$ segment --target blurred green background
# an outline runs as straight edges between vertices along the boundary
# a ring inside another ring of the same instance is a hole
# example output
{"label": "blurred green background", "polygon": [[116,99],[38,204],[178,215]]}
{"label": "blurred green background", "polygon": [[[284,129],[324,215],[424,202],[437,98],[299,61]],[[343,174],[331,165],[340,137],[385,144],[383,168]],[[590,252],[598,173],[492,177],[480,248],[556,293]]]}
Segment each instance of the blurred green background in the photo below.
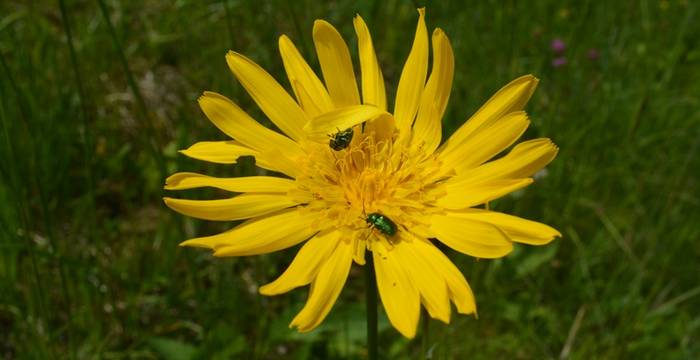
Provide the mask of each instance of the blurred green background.
{"label": "blurred green background", "polygon": [[[419,1],[253,1],[249,0],[47,1],[6,0],[0,3],[0,323],[0,358],[164,358],[168,359],[289,358],[359,358],[364,356],[364,291],[358,266],[324,325],[310,334],[297,334],[286,326],[305,301],[306,289],[270,299],[256,294],[257,287],[275,278],[287,265],[296,249],[258,257],[215,259],[206,251],[176,247],[188,237],[218,233],[232,224],[197,221],[172,213],[162,203],[164,177],[177,171],[195,171],[224,177],[256,172],[250,158],[234,166],[213,165],[188,159],[176,152],[197,141],[224,139],[199,110],[195,100],[204,89],[228,95],[263,123],[269,124],[225,66],[224,54],[231,48],[251,57],[288,86],[277,50],[277,36],[288,34],[317,70],[311,37],[312,20],[322,17],[334,23],[356,51],[351,17],[359,12],[370,26],[391,97],[413,37]],[[700,32],[697,1],[454,1],[429,2],[426,17],[430,29],[439,26],[450,36],[456,53],[456,76],[444,127],[447,136],[496,90],[519,75],[533,72],[542,82],[527,108],[534,122],[523,138],[550,137],[562,148],[558,157],[531,187],[492,204],[496,209],[551,224],[563,232],[563,238],[545,247],[520,246],[504,260],[481,261],[449,252],[476,293],[480,317],[454,316],[449,327],[435,321],[423,324],[415,341],[406,341],[381,318],[380,351],[387,358],[472,358],[476,359],[589,358],[691,359],[700,357],[700,156]],[[209,189],[170,194],[178,197],[211,198],[224,195]],[[567,45],[565,51],[551,47],[555,38]]]}

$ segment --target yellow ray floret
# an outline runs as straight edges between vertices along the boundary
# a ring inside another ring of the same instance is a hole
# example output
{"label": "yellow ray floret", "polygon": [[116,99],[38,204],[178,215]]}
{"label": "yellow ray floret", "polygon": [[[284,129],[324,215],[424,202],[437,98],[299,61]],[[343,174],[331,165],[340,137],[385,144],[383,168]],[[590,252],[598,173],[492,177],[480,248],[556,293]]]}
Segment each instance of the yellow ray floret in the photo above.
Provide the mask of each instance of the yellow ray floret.
{"label": "yellow ray floret", "polygon": [[349,50],[338,31],[330,24],[323,20],[315,20],[313,28],[313,38],[326,86],[335,106],[340,107],[360,104],[360,100]]}

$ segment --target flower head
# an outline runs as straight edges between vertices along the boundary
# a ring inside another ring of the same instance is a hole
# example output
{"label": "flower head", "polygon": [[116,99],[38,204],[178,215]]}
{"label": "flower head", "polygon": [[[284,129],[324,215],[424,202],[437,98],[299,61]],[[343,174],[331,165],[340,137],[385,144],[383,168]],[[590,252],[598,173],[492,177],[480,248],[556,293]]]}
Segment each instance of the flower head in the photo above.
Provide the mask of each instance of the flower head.
{"label": "flower head", "polygon": [[399,81],[393,112],[388,112],[383,78],[369,32],[361,17],[355,17],[354,25],[358,40],[361,86],[358,90],[348,47],[334,27],[321,19],[314,23],[313,37],[323,77],[321,82],[287,36],[281,36],[278,45],[295,100],[268,73],[243,55],[230,51],[225,58],[232,72],[269,119],[281,130],[282,134],[262,126],[226,97],[208,91],[198,100],[203,111],[216,126],[234,140],[230,141],[200,142],[183,151],[185,155],[210,162],[232,164],[241,156],[254,156],[258,166],[284,175],[220,178],[191,173],[178,173],[166,179],[166,189],[174,190],[210,186],[240,194],[227,199],[202,201],[165,198],[166,204],[179,213],[207,220],[248,220],[224,233],[185,241],[181,245],[213,249],[215,256],[242,256],[268,253],[304,243],[291,264],[278,279],[260,288],[261,294],[274,295],[312,284],[307,303],[290,325],[306,332],[319,325],[334,304],[346,280],[353,262],[363,266],[366,254],[373,256],[379,293],[390,322],[407,338],[415,335],[421,303],[432,317],[449,323],[452,302],[460,314],[476,313],[473,293],[461,272],[433,243],[433,238],[460,252],[479,258],[499,258],[511,252],[514,242],[536,245],[546,244],[560,233],[546,225],[477,207],[531,184],[531,176],[555,158],[557,147],[548,139],[537,139],[519,143],[506,155],[494,161],[487,161],[513,144],[528,127],[529,120],[523,109],[539,81],[530,75],[518,78],[499,91],[445,142],[441,144],[441,119],[447,105],[453,77],[454,57],[448,38],[439,28],[432,33],[432,68],[428,77],[429,38],[424,19],[424,9],[420,9],[415,39]]}

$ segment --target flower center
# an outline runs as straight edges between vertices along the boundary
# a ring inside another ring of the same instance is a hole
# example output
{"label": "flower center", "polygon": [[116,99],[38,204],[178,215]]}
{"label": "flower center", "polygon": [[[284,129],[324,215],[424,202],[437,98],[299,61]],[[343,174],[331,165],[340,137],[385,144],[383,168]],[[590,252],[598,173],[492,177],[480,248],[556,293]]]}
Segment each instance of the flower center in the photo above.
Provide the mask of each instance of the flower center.
{"label": "flower center", "polygon": [[336,227],[346,227],[352,230],[365,230],[370,226],[367,221],[369,214],[381,214],[395,223],[399,232],[422,223],[422,219],[435,210],[430,204],[437,196],[438,192],[429,190],[434,189],[437,182],[434,175],[440,172],[440,164],[434,156],[425,154],[420,146],[410,146],[407,141],[400,139],[380,139],[372,132],[363,133],[360,128],[356,126],[354,138],[347,148],[337,151],[333,150],[328,144],[313,143],[309,142],[302,145],[307,155],[305,159],[300,159],[301,175],[297,177],[298,188],[290,194],[311,208],[321,212],[324,224]]}

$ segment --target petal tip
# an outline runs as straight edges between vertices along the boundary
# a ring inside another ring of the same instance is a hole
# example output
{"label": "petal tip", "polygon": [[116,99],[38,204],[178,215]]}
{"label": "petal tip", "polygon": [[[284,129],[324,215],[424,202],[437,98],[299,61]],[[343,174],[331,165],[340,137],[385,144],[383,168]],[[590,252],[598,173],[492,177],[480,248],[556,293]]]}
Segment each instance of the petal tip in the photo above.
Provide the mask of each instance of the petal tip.
{"label": "petal tip", "polygon": [[531,92],[534,92],[534,89],[538,86],[540,79],[531,74],[528,74],[521,77],[522,81],[527,82]]}
{"label": "petal tip", "polygon": [[331,26],[329,25],[331,24],[322,19],[316,19],[313,24],[313,32],[314,34],[323,27]]}
{"label": "petal tip", "polygon": [[275,295],[271,290],[269,284],[265,284],[267,285],[259,286],[258,289],[258,293],[262,295],[269,296]]}
{"label": "petal tip", "polygon": [[[412,329],[407,329],[399,330],[399,331],[402,335],[408,339],[414,339],[417,331],[415,327]],[[407,330],[409,331],[406,331]]]}
{"label": "petal tip", "polygon": [[189,239],[178,244],[179,247],[207,247],[205,246],[204,246],[195,239]]}
{"label": "petal tip", "polygon": [[360,29],[366,29],[366,23],[365,23],[363,18],[358,14],[356,14],[353,18],[353,25],[357,33],[359,30]]}
{"label": "petal tip", "polygon": [[314,21],[312,32],[312,36],[314,39],[314,41],[331,41],[328,39],[332,39],[333,36],[337,36],[340,37],[340,34],[332,24],[322,19],[319,19]]}
{"label": "petal tip", "polygon": [[285,49],[289,47],[289,46],[292,42],[290,38],[285,34],[282,34],[278,39],[278,46]]}
{"label": "petal tip", "polygon": [[232,70],[237,69],[240,65],[241,62],[245,62],[248,58],[241,54],[237,52],[230,50],[229,50],[226,55],[226,61],[229,66]]}

